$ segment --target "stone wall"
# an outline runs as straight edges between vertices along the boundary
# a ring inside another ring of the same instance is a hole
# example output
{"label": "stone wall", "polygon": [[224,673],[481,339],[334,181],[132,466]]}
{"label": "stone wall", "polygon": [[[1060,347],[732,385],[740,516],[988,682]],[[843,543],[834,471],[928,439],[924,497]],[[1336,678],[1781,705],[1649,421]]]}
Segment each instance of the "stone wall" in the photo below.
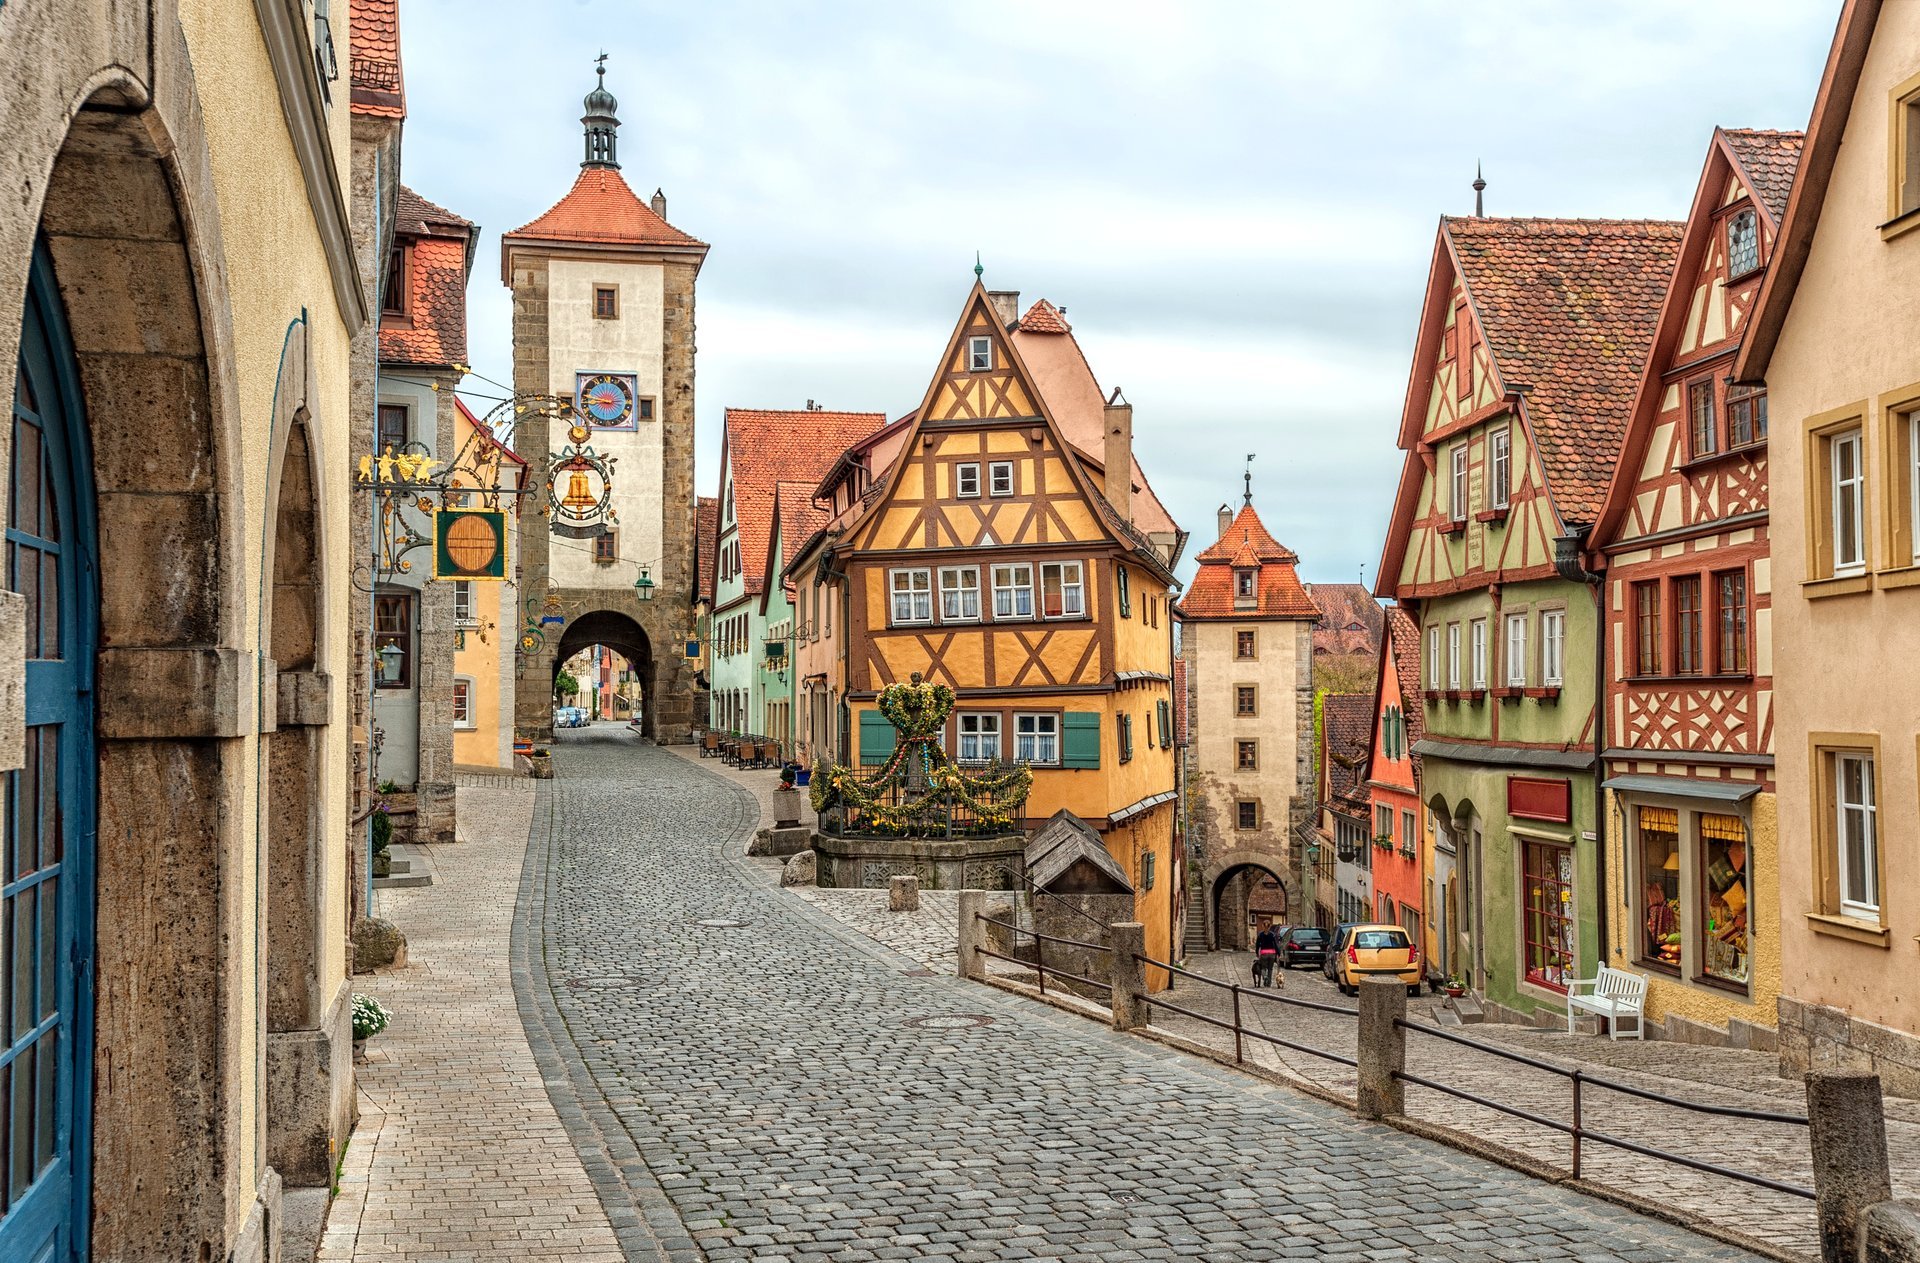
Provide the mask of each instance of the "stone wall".
{"label": "stone wall", "polygon": [[1920,1099],[1920,1036],[1853,1017],[1841,1009],[1784,997],[1778,1001],[1778,1040],[1780,1073],[1786,1077],[1799,1077],[1813,1070],[1870,1072],[1879,1075],[1886,1093]]}

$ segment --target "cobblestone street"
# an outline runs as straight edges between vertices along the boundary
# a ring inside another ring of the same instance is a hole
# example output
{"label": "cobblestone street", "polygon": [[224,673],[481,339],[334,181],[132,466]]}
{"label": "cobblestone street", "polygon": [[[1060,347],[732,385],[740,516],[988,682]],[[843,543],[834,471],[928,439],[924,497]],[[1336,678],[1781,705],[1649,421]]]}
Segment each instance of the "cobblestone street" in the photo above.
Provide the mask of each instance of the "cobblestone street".
{"label": "cobblestone street", "polygon": [[536,811],[514,952],[535,1054],[629,1258],[809,1263],[948,1258],[969,1260],[1318,1259],[1738,1259],[1740,1252],[1350,1115],[1286,1090],[925,967],[933,957],[897,953],[820,910],[821,903],[853,906],[853,892],[792,896],[775,888],[772,868],[741,857],[759,812],[751,792],[678,755],[593,729],[563,735]]}

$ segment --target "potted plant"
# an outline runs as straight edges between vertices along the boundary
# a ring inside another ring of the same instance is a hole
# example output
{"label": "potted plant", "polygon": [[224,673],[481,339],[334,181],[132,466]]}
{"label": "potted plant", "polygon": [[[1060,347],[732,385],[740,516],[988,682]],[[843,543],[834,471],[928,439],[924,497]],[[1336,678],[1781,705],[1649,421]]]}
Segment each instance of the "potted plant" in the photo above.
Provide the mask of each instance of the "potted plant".
{"label": "potted plant", "polygon": [[391,874],[391,858],[389,850],[393,827],[385,799],[376,801],[370,821],[372,845],[372,864],[374,877],[385,877]]}
{"label": "potted plant", "polygon": [[352,999],[352,1012],[354,1059],[357,1064],[365,1061],[364,1047],[366,1040],[386,1029],[393,1015],[374,997],[355,993]]}
{"label": "potted plant", "polygon": [[801,769],[799,763],[787,762],[782,767],[775,800],[776,828],[796,828],[800,822],[799,796],[796,782]]}
{"label": "potted plant", "polygon": [[1458,998],[1464,996],[1467,988],[1465,982],[1457,975],[1450,975],[1442,986],[1446,995],[1453,998]]}
{"label": "potted plant", "polygon": [[553,775],[550,749],[535,747],[528,755],[531,774],[535,779],[551,779]]}
{"label": "potted plant", "polygon": [[1393,850],[1394,840],[1391,834],[1382,834],[1374,838],[1373,842],[1376,847],[1384,852]]}

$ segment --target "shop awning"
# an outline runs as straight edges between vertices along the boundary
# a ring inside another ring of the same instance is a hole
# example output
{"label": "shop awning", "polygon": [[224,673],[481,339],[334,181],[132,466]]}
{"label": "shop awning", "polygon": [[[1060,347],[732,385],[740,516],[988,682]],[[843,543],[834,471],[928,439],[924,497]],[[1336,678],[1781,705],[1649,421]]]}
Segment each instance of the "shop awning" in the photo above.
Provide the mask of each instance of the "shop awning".
{"label": "shop awning", "polygon": [[1752,782],[1711,781],[1640,774],[1618,776],[1605,780],[1602,786],[1620,792],[1657,794],[1732,803],[1743,802],[1759,793],[1760,785]]}
{"label": "shop awning", "polygon": [[1559,750],[1447,742],[1431,739],[1422,739],[1411,746],[1412,753],[1449,761],[1499,766],[1526,767],[1548,767],[1583,770],[1594,765],[1593,750]]}

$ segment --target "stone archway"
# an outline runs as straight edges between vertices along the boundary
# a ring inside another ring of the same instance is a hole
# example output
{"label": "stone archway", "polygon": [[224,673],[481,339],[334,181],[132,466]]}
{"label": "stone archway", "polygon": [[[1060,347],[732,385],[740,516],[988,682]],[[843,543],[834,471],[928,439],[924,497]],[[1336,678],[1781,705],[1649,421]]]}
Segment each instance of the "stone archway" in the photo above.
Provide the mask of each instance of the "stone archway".
{"label": "stone archway", "polygon": [[[1213,944],[1219,950],[1251,950],[1255,933],[1252,924],[1257,915],[1266,915],[1278,923],[1285,923],[1290,906],[1284,875],[1284,866],[1267,859],[1229,857],[1215,868],[1208,889]],[[1276,886],[1278,898],[1271,897]]]}
{"label": "stone archway", "polygon": [[603,645],[627,659],[641,683],[640,726],[642,737],[655,740],[658,713],[655,663],[650,639],[644,629],[630,617],[614,611],[597,610],[585,614],[567,623],[553,654],[548,680],[550,686],[564,663],[577,652],[595,645]]}

